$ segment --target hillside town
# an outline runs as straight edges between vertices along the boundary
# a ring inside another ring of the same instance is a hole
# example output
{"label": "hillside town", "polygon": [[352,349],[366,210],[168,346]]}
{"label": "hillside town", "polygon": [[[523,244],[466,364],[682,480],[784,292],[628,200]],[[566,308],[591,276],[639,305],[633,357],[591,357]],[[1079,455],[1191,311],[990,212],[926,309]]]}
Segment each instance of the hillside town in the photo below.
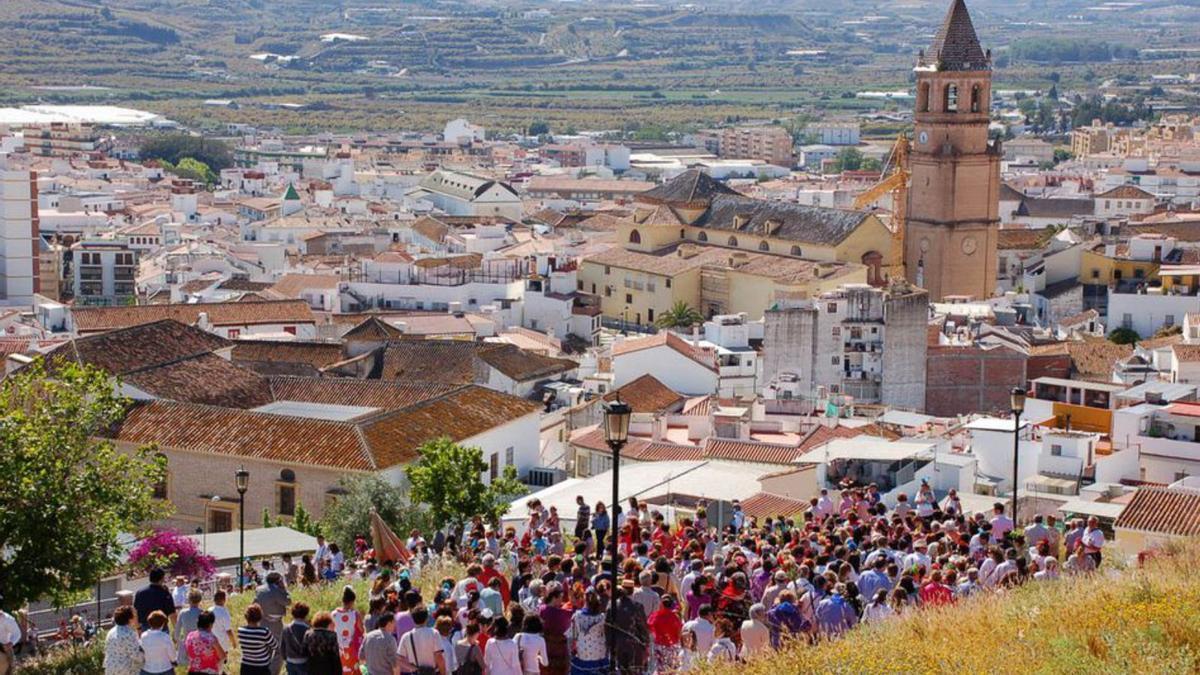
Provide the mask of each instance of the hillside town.
{"label": "hillside town", "polygon": [[[212,137],[157,114],[118,106],[46,105],[0,108],[0,335],[6,381],[92,371],[124,402],[120,417],[94,436],[130,457],[149,447],[164,471],[149,489],[160,510],[141,525],[199,544],[215,566],[206,577],[108,574],[88,601],[65,609],[40,599],[0,617],[0,675],[21,671],[20,651],[84,623],[107,626],[103,673],[440,673],[678,673],[710,663],[750,661],[793,643],[835,639],[857,625],[1004,590],[1131,565],[1200,534],[1200,115],[1181,109],[1125,125],[1097,120],[1048,134],[1013,92],[993,90],[993,58],[963,0],[952,0],[894,114],[907,130],[886,138],[864,136],[870,113],[832,115],[794,131],[771,120],[739,120],[659,142],[624,138],[604,130],[497,135],[478,119],[447,119],[441,132],[292,133],[255,123],[253,110]],[[507,496],[495,516],[404,531],[380,520],[348,542],[308,527],[335,514],[357,481],[374,480],[408,496],[432,441],[479,450],[478,486]],[[163,140],[200,151],[207,141],[228,149],[227,167],[145,156]],[[297,589],[335,588],[330,607],[295,603]]]}

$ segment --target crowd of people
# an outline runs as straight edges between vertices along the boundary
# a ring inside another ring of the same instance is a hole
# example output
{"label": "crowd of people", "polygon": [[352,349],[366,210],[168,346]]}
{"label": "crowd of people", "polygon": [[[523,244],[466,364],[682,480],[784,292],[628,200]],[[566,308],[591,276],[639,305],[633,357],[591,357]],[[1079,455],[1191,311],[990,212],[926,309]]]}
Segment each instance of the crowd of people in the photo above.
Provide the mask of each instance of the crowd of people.
{"label": "crowd of people", "polygon": [[[787,645],[835,638],[863,622],[881,622],[925,607],[952,604],[965,597],[1097,570],[1106,540],[1095,519],[1058,524],[1052,516],[1038,516],[1019,529],[1000,502],[988,513],[966,513],[954,491],[940,502],[926,485],[912,499],[902,498],[890,509],[874,487],[844,490],[836,499],[824,491],[797,517],[747,518],[736,501],[720,523],[711,521],[702,502],[691,516],[672,522],[648,504],[634,499],[613,511],[578,498],[573,527],[565,531],[558,512],[531,499],[524,524],[499,531],[477,518],[460,533],[409,534],[407,561],[377,562],[364,537],[355,542],[349,559],[323,540],[297,564],[287,559],[279,571],[266,564],[252,604],[236,619],[225,607],[227,592],[218,590],[205,610],[200,592],[179,581],[173,594],[158,570],[130,607],[117,609],[105,646],[105,671],[113,675],[166,674],[179,664],[198,675],[287,673],[291,675],[573,675],[679,673],[703,663],[744,661]],[[315,608],[290,600],[289,587],[322,582],[346,584],[337,607]],[[614,537],[619,554],[614,568],[609,550]],[[239,664],[227,658],[239,646]]]}

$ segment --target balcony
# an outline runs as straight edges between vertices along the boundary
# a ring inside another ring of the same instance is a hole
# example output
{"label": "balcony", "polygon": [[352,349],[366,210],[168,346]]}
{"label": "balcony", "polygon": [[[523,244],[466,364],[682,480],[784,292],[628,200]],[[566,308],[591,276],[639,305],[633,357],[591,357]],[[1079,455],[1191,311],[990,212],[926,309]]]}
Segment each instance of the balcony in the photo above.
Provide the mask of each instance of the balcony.
{"label": "balcony", "polygon": [[114,270],[114,280],[132,281],[135,277],[136,271],[133,267],[116,267]]}

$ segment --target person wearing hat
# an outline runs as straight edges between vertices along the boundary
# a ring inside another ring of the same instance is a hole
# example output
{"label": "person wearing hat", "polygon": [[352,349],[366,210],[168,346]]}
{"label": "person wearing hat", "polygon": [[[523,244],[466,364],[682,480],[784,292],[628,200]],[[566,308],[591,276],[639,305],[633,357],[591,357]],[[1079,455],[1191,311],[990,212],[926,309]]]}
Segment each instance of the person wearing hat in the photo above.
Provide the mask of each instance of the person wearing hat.
{"label": "person wearing hat", "polygon": [[646,613],[641,605],[632,597],[637,584],[633,579],[626,577],[621,580],[616,606],[608,625],[608,629],[613,636],[616,672],[626,675],[641,675],[646,667],[650,646],[650,637]]}

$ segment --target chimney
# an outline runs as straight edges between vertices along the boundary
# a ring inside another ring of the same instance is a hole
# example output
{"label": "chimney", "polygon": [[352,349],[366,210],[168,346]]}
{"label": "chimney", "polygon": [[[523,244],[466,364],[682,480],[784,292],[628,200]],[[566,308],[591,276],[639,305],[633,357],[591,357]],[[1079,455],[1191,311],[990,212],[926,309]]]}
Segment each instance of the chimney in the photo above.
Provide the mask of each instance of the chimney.
{"label": "chimney", "polygon": [[199,312],[197,319],[196,326],[205,331],[211,332],[212,328],[212,325],[207,312]]}

